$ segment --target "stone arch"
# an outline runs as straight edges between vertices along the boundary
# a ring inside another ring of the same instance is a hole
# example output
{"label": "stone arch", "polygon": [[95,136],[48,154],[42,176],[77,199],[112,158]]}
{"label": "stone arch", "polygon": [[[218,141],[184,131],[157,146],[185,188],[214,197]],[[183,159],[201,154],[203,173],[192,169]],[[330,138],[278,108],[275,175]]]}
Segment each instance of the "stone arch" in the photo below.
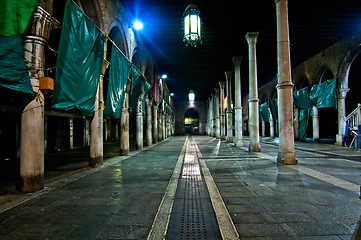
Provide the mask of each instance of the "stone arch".
{"label": "stone arch", "polygon": [[128,48],[127,39],[122,27],[121,26],[120,22],[117,20],[115,21],[113,21],[111,25],[109,27],[108,33],[108,37],[114,42],[122,53],[127,57],[129,56],[128,53]]}
{"label": "stone arch", "polygon": [[310,86],[310,82],[308,78],[306,77],[308,76],[302,75],[301,75],[296,82],[295,86],[295,90],[299,90]]}
{"label": "stone arch", "polygon": [[334,78],[335,74],[328,65],[323,63],[324,64],[322,64],[318,67],[314,76],[314,79],[311,80],[312,84],[313,85],[319,83],[323,80],[323,76],[328,73],[329,70],[333,76]]}

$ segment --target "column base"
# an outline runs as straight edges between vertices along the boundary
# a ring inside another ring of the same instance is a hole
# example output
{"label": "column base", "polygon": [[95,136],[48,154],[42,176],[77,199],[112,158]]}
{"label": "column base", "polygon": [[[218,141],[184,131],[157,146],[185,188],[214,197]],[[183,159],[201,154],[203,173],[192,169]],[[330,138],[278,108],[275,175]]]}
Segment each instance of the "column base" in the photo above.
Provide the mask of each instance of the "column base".
{"label": "column base", "polygon": [[234,142],[233,137],[227,137],[226,140],[227,143],[233,143]]}
{"label": "column base", "polygon": [[335,145],[339,146],[343,146],[343,142],[344,136],[343,134],[337,134],[336,137],[336,141]]}
{"label": "column base", "polygon": [[43,189],[44,187],[44,176],[42,173],[41,175],[35,176],[21,176],[20,179],[21,183],[20,184],[20,191],[23,193],[27,193],[36,192]]}
{"label": "column base", "polygon": [[129,149],[121,149],[120,152],[120,156],[129,156],[130,154],[130,153]]}
{"label": "column base", "polygon": [[237,140],[235,144],[236,146],[240,147],[244,146],[243,141],[244,140]]}
{"label": "column base", "polygon": [[90,162],[90,167],[95,168],[100,167],[103,163],[103,156],[99,156],[95,157],[91,157]]}
{"label": "column base", "polygon": [[259,143],[255,143],[257,144],[250,144],[249,147],[249,152],[261,152],[261,148]]}
{"label": "column base", "polygon": [[296,159],[296,153],[294,152],[278,152],[277,162],[278,164],[289,165],[297,165],[298,163],[298,161]]}

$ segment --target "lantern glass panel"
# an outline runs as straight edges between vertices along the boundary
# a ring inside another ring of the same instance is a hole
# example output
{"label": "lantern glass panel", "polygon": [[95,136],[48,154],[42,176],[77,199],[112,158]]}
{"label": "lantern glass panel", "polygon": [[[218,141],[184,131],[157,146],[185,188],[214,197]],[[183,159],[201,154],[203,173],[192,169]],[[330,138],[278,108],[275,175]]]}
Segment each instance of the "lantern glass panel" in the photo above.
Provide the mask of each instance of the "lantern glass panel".
{"label": "lantern glass panel", "polygon": [[184,34],[186,37],[189,33],[189,15],[187,15],[186,17],[185,15],[184,22]]}

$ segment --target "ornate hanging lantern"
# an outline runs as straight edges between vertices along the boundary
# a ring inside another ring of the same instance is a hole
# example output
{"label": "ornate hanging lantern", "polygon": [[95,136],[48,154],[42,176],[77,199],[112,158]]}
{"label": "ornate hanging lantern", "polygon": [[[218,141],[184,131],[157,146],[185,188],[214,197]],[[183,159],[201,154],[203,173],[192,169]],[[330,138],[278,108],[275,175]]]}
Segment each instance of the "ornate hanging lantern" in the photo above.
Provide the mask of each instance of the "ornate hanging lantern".
{"label": "ornate hanging lantern", "polygon": [[189,45],[195,47],[198,45],[196,44],[201,44],[201,20],[199,14],[200,12],[197,6],[193,4],[190,4],[185,10],[183,14],[184,37],[183,40],[186,44],[187,47]]}
{"label": "ornate hanging lantern", "polygon": [[195,100],[195,94],[193,90],[190,90],[188,96],[189,101],[192,102]]}

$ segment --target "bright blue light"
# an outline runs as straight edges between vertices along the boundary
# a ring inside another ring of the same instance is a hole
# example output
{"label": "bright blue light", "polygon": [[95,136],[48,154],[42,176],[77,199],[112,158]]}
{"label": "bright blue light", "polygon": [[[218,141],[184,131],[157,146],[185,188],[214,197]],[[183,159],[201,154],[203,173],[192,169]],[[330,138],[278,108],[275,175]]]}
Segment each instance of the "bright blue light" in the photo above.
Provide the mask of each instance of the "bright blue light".
{"label": "bright blue light", "polygon": [[133,23],[133,27],[137,30],[139,30],[143,29],[143,25],[142,22],[141,22],[138,20],[137,20]]}
{"label": "bright blue light", "polygon": [[174,93],[170,93],[170,96],[174,96]]}
{"label": "bright blue light", "polygon": [[165,75],[164,73],[161,77],[162,79],[166,79],[167,77],[166,73]]}

